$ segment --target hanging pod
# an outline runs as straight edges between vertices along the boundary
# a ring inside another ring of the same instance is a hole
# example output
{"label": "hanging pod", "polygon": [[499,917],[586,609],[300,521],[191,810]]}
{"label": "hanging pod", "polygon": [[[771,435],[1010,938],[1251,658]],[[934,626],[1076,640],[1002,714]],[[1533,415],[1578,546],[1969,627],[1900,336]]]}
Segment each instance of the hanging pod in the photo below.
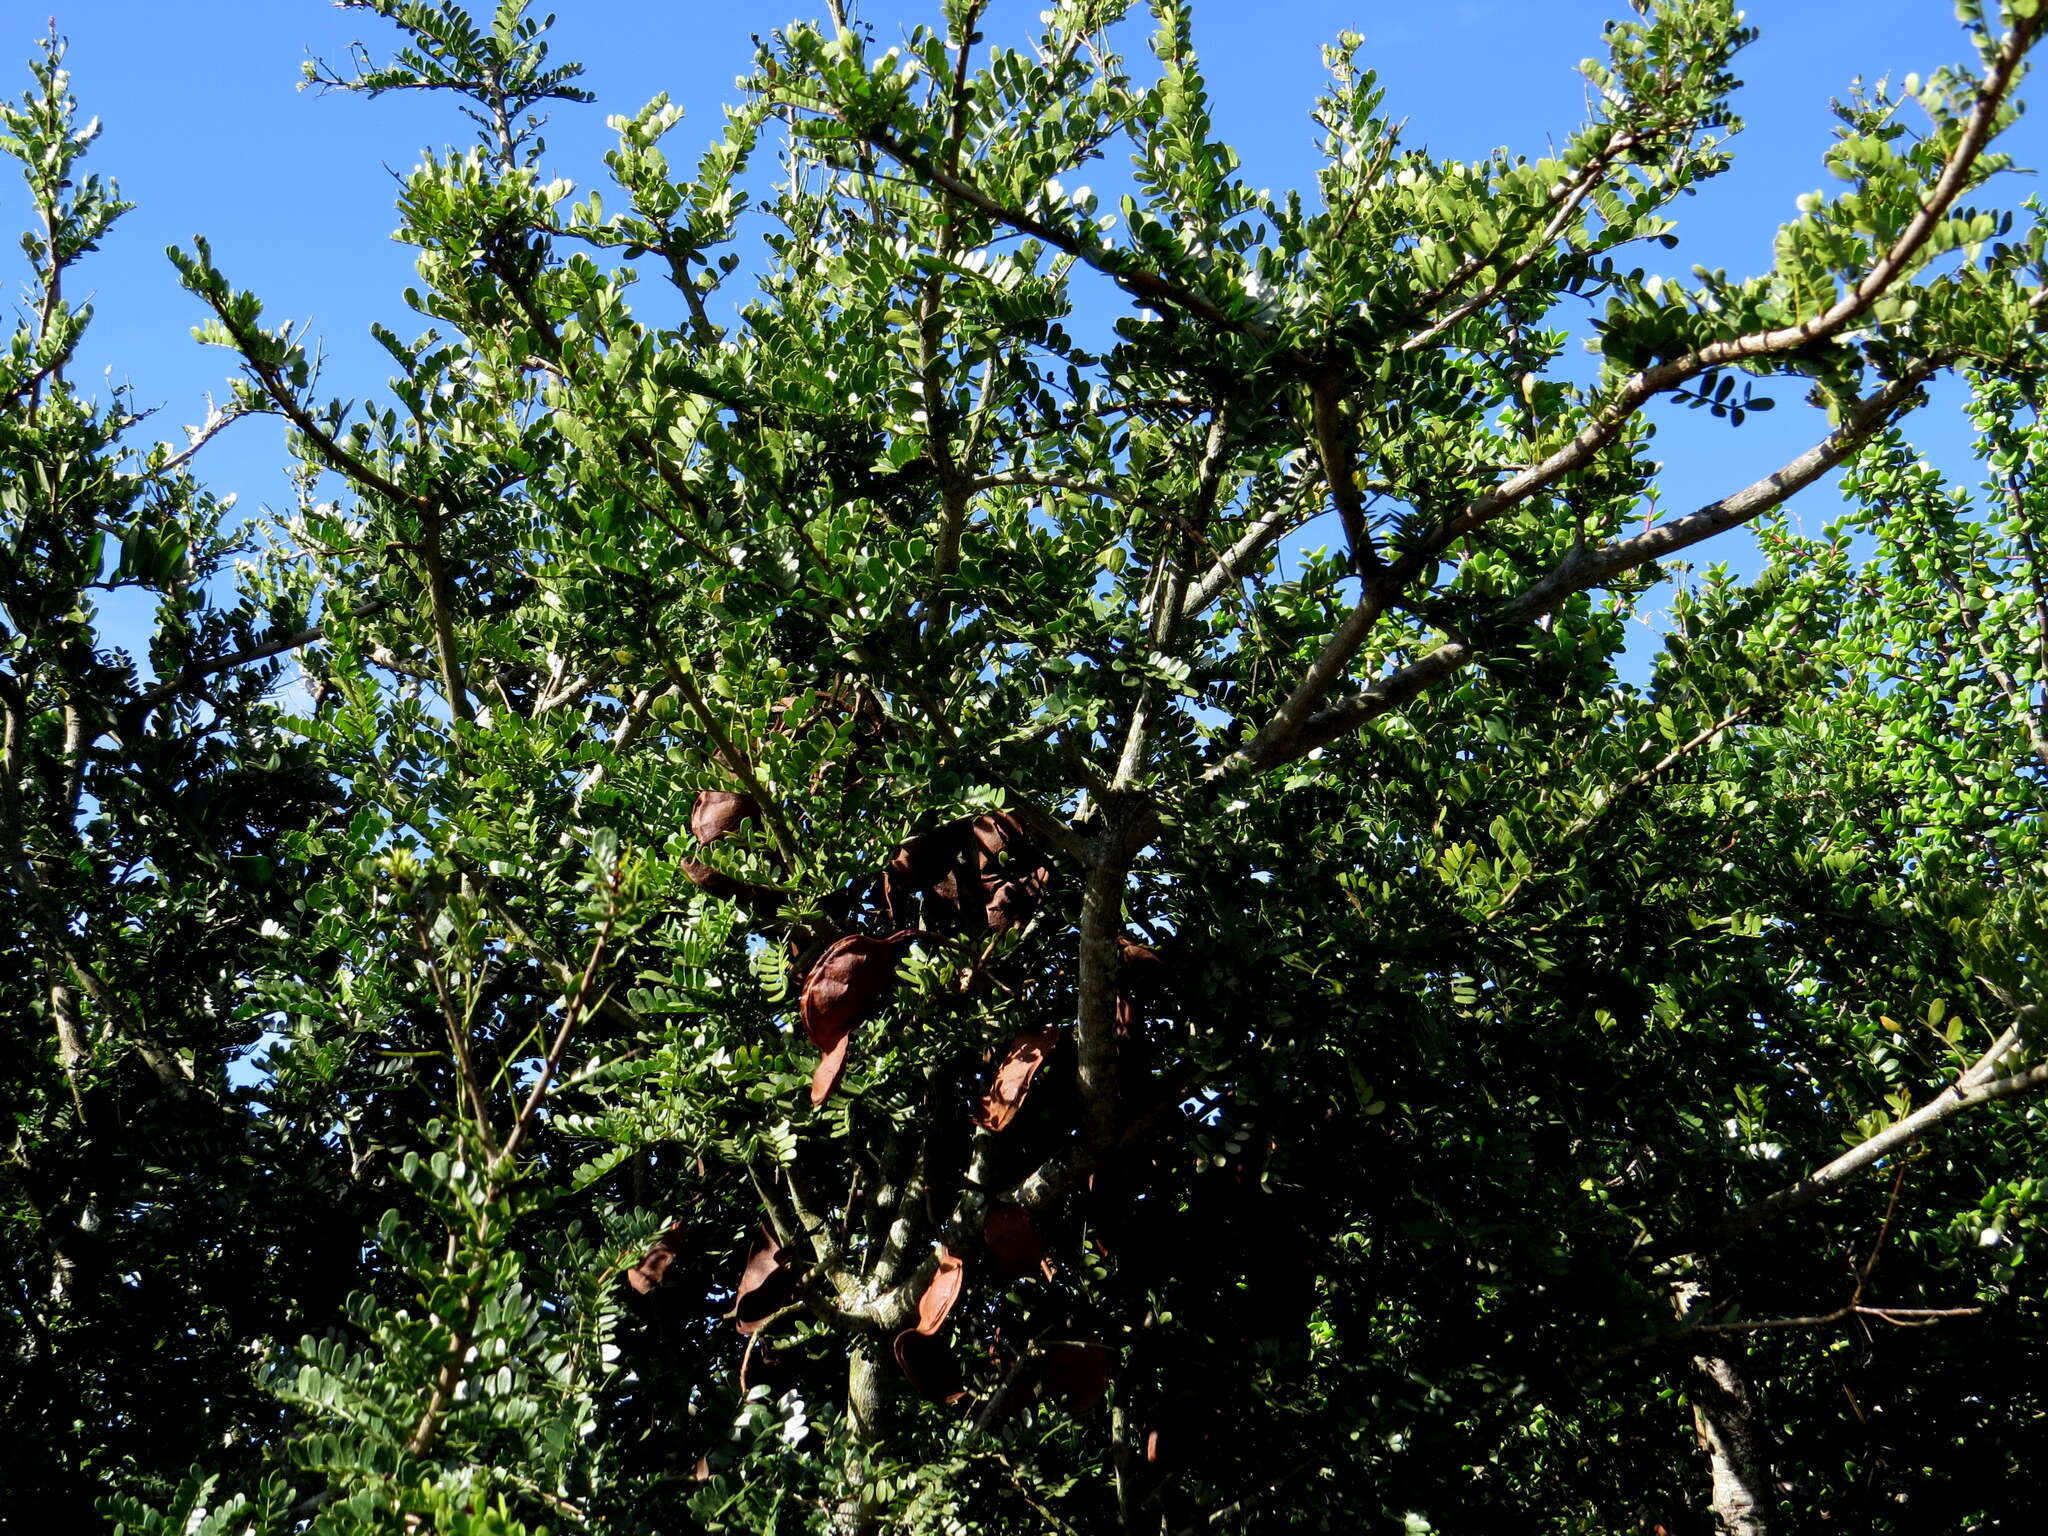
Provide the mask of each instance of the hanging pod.
{"label": "hanging pod", "polygon": [[1060,1040],[1061,1032],[1057,1027],[1025,1031],[1016,1037],[997,1066],[974,1117],[976,1125],[991,1131],[1001,1131],[1009,1125],[1022,1107],[1037,1073]]}
{"label": "hanging pod", "polygon": [[813,1076],[809,1101],[815,1106],[823,1104],[837,1086],[846,1068],[852,1030],[875,1010],[893,982],[901,955],[920,934],[913,930],[882,938],[850,934],[834,941],[816,959],[806,974],[800,1000],[800,1016],[807,1036],[822,1053]]}

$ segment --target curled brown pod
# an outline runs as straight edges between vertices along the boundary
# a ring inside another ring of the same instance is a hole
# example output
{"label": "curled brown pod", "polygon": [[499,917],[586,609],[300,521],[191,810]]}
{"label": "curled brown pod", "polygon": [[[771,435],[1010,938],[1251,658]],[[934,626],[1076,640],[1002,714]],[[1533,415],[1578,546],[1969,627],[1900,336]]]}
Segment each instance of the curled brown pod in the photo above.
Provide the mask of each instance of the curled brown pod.
{"label": "curled brown pod", "polygon": [[650,1294],[661,1287],[665,1274],[681,1252],[682,1228],[677,1225],[661,1235],[638,1264],[625,1272],[625,1279],[635,1292],[642,1295]]}
{"label": "curled brown pod", "polygon": [[919,1301],[916,1331],[928,1335],[936,1335],[944,1325],[964,1287],[964,1261],[941,1244],[937,1247],[938,1264]]}
{"label": "curled brown pod", "polygon": [[1042,1370],[1042,1379],[1047,1393],[1060,1399],[1075,1414],[1086,1414],[1099,1404],[1108,1389],[1111,1355],[1104,1345],[1091,1341],[1063,1341],[1053,1345],[1047,1350]]}
{"label": "curled brown pod", "polygon": [[983,1239],[999,1271],[1007,1275],[1022,1275],[1047,1271],[1049,1265],[1048,1254],[1042,1237],[1029,1212],[1020,1205],[998,1202],[989,1207],[984,1220]]}
{"label": "curled brown pod", "polygon": [[1037,1072],[1060,1039],[1059,1029],[1049,1028],[1022,1032],[1016,1037],[997,1066],[975,1115],[975,1124],[990,1131],[1001,1131],[1010,1124],[1024,1103]]}
{"label": "curled brown pod", "polygon": [[959,1363],[950,1343],[942,1337],[920,1333],[916,1328],[907,1328],[898,1333],[893,1340],[892,1353],[898,1365],[919,1395],[936,1402],[953,1403],[965,1395],[965,1384]]}
{"label": "curled brown pod", "polygon": [[920,904],[929,920],[946,931],[1006,930],[1027,921],[1041,903],[1051,883],[1051,868],[1040,845],[1018,818],[1004,811],[958,819],[913,837],[896,849],[883,876],[884,902],[899,922],[917,920]]}
{"label": "curled brown pod", "polygon": [[847,935],[832,942],[815,960],[806,975],[800,999],[800,1013],[807,1035],[818,1048],[827,1050],[864,1018],[893,982],[897,964],[907,941],[907,937],[876,938],[864,935]]}
{"label": "curled brown pod", "polygon": [[806,974],[800,1001],[800,1016],[808,1038],[822,1053],[812,1078],[810,1101],[815,1106],[825,1103],[844,1075],[852,1030],[873,1011],[892,984],[901,955],[919,933],[907,931],[885,938],[849,934],[836,940],[819,955]]}
{"label": "curled brown pod", "polygon": [[850,1056],[851,1030],[840,1035],[836,1042],[825,1049],[814,1069],[809,1090],[809,1101],[814,1108],[823,1105],[837,1088],[844,1075]]}
{"label": "curled brown pod", "polygon": [[785,893],[777,888],[747,882],[696,860],[687,858],[679,861],[679,867],[684,875],[708,895],[745,907],[758,918],[771,917],[781,905]]}
{"label": "curled brown pod", "polygon": [[735,1289],[734,1305],[727,1315],[743,1335],[751,1335],[771,1316],[787,1304],[794,1292],[795,1277],[789,1267],[780,1243],[765,1226],[760,1228]]}

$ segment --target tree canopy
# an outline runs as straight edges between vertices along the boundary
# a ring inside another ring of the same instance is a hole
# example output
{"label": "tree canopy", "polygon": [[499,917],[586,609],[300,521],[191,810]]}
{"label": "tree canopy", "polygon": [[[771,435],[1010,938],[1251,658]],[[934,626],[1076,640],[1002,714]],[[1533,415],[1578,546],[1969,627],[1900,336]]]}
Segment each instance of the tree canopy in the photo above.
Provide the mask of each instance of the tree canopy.
{"label": "tree canopy", "polygon": [[[1838,103],[1827,171],[1753,277],[1648,275],[1635,250],[1678,240],[1677,200],[1730,165],[1743,15],[1727,0],[1637,0],[1586,62],[1588,121],[1536,153],[1441,159],[1390,121],[1359,38],[1332,41],[1316,186],[1254,190],[1212,125],[1191,0],[1053,0],[1034,32],[988,0],[945,0],[922,26],[844,6],[775,33],[693,169],[669,159],[682,111],[663,97],[617,118],[602,191],[550,163],[544,121],[589,99],[523,0],[344,0],[382,39],[306,78],[334,91],[441,93],[475,132],[402,178],[399,235],[419,256],[380,397],[328,399],[315,345],[195,243],[170,253],[236,383],[186,445],[146,444],[130,396],[84,394],[67,372],[90,316],[71,280],[125,207],[96,175],[54,33],[0,136],[28,188],[27,298],[0,370],[0,829],[6,1108],[1,1492],[47,1525],[152,1536],[537,1532],[1994,1531],[2031,1528],[2048,1428],[2040,1014],[2048,767],[2048,232],[2000,146],[2044,20],[2037,0],[1957,4],[1964,65],[1858,87]],[[1663,507],[1649,411],[1676,402],[1734,429],[1773,405],[1808,411],[1811,447],[1697,509]],[[258,414],[287,424],[298,504],[243,517],[197,478],[207,440]],[[1979,462],[1960,482],[1913,446],[1931,382],[1966,382]],[[116,591],[155,601],[148,656],[107,645],[98,609]],[[1626,654],[1632,616],[1670,603],[1654,658]],[[1755,574],[1689,563],[1746,531]]]}

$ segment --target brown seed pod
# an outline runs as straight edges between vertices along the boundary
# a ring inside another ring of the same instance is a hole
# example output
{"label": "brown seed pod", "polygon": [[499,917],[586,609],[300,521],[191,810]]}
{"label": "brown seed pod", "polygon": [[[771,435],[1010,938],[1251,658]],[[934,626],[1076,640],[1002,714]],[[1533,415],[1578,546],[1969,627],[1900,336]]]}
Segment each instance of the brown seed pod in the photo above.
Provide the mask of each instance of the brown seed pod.
{"label": "brown seed pod", "polygon": [[1164,991],[1168,982],[1168,966],[1156,951],[1127,934],[1120,934],[1116,940],[1119,953],[1119,985],[1141,1001],[1153,1001]]}
{"label": "brown seed pod", "polygon": [[708,845],[730,835],[758,815],[758,806],[749,795],[708,790],[698,793],[690,817],[691,832],[698,843]]}
{"label": "brown seed pod", "polygon": [[942,1338],[921,1333],[914,1327],[899,1332],[893,1341],[892,1352],[898,1365],[918,1393],[929,1400],[949,1404],[965,1395],[965,1385],[958,1361],[950,1344]]}
{"label": "brown seed pod", "polygon": [[999,1271],[1012,1276],[1041,1272],[1049,1268],[1047,1252],[1040,1234],[1028,1211],[1021,1206],[1005,1203],[995,1203],[990,1206],[984,1219],[983,1238]]}
{"label": "brown seed pod", "polygon": [[665,1273],[680,1254],[683,1228],[677,1225],[661,1235],[640,1262],[626,1272],[625,1278],[635,1292],[642,1295],[650,1294],[661,1287]]}
{"label": "brown seed pod", "polygon": [[800,1000],[801,1017],[808,1036],[821,1050],[828,1050],[867,1015],[893,981],[899,957],[913,935],[901,934],[886,939],[850,934],[832,942],[813,963],[806,976]]}
{"label": "brown seed pod", "polygon": [[1013,1041],[997,1067],[975,1115],[976,1125],[991,1131],[1001,1131],[1010,1124],[1023,1104],[1038,1070],[1060,1039],[1060,1032],[1054,1028],[1022,1032]]}
{"label": "brown seed pod", "polygon": [[678,866],[686,877],[709,895],[744,907],[760,918],[771,917],[782,904],[784,893],[776,888],[746,882],[694,859],[681,859]]}
{"label": "brown seed pod", "polygon": [[823,1054],[813,1073],[809,1099],[814,1107],[825,1103],[844,1075],[852,1030],[873,1010],[894,979],[900,955],[920,934],[913,930],[882,938],[850,934],[834,941],[816,959],[808,970],[800,1000],[800,1013],[806,1033]]}
{"label": "brown seed pod", "polygon": [[769,1317],[786,1305],[793,1294],[795,1278],[784,1257],[782,1247],[766,1226],[758,1228],[758,1240],[750,1253],[736,1287],[734,1304],[727,1316],[734,1320],[740,1334],[751,1335]]}
{"label": "brown seed pod", "polygon": [[974,818],[973,831],[976,850],[977,882],[982,892],[984,922],[988,928],[1002,930],[1022,925],[1035,913],[1051,883],[1051,868],[1037,842],[1019,820],[1006,812]]}
{"label": "brown seed pod", "polygon": [[850,1055],[851,1030],[840,1035],[834,1044],[827,1048],[814,1068],[809,1091],[809,1101],[814,1108],[822,1106],[836,1089],[844,1075]]}
{"label": "brown seed pod", "polygon": [[915,1331],[929,1336],[938,1334],[958,1299],[964,1286],[964,1261],[950,1253],[942,1243],[937,1249],[938,1265],[919,1301]]}
{"label": "brown seed pod", "polygon": [[1030,919],[1050,886],[1051,870],[1042,849],[1021,821],[1005,811],[958,819],[909,839],[894,852],[883,878],[883,901],[898,921],[916,921],[920,896],[932,922],[946,931],[1007,930]]}
{"label": "brown seed pod", "polygon": [[1051,1346],[1045,1357],[1042,1378],[1047,1392],[1062,1399],[1076,1415],[1089,1413],[1105,1395],[1109,1381],[1110,1353],[1102,1344],[1090,1341],[1064,1341]]}

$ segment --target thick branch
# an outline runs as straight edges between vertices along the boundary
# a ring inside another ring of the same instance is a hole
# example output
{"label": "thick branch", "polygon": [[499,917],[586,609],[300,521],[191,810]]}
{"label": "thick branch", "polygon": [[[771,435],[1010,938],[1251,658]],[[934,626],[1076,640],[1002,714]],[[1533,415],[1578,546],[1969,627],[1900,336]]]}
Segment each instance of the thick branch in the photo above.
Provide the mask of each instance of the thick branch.
{"label": "thick branch", "polygon": [[1131,823],[1133,808],[1125,798],[1117,795],[1101,803],[1093,860],[1088,868],[1079,921],[1076,1031],[1077,1077],[1081,1103],[1082,1145],[1089,1156],[1098,1156],[1115,1142],[1119,1122],[1118,1047],[1116,1031],[1117,972],[1120,961],[1117,939],[1122,931],[1124,897],[1131,855],[1140,842]]}
{"label": "thick branch", "polygon": [[1910,1146],[1959,1115],[1984,1104],[2029,1093],[2048,1086],[2048,1060],[2003,1076],[1995,1075],[1998,1063],[2026,1041],[2041,1017],[2041,1005],[2031,1004],[2021,1008],[2016,1030],[2008,1032],[1945,1092],[1796,1183],[1740,1208],[1717,1227],[1712,1236],[1721,1241],[1745,1235],[1783,1215],[1815,1203],[1889,1155]]}
{"label": "thick branch", "polygon": [[1183,619],[1192,619],[1204,611],[1228,589],[1237,583],[1267,549],[1308,520],[1291,495],[1288,500],[1253,520],[1234,543],[1190,586],[1183,603]]}
{"label": "thick branch", "polygon": [[1997,118],[2044,18],[2027,18],[2006,35],[1977,94],[1976,103],[1924,204],[1860,281],[1823,312],[1793,325],[1728,338],[1640,371],[1623,382],[1608,403],[1576,437],[1541,461],[1473,501],[1444,527],[1433,544],[1438,547],[1486,523],[1588,463],[1621,432],[1628,420],[1648,401],[1714,369],[1796,350],[1830,339],[1849,327],[1910,273],[1914,261],[1963,191],[1997,124]]}
{"label": "thick branch", "polygon": [[[1634,536],[1591,549],[1578,548],[1547,575],[1494,610],[1485,627],[1496,632],[1535,621],[1569,597],[1749,521],[1779,505],[1841,463],[1904,406],[1933,373],[1953,359],[1945,356],[1923,362],[1854,408],[1830,436],[1778,470],[1734,494]],[[1357,693],[1315,713],[1309,712],[1359,649],[1380,613],[1370,589],[1290,699],[1249,746],[1206,771],[1209,781],[1243,770],[1264,771],[1291,761],[1404,704],[1478,658],[1478,643],[1456,638]]]}

